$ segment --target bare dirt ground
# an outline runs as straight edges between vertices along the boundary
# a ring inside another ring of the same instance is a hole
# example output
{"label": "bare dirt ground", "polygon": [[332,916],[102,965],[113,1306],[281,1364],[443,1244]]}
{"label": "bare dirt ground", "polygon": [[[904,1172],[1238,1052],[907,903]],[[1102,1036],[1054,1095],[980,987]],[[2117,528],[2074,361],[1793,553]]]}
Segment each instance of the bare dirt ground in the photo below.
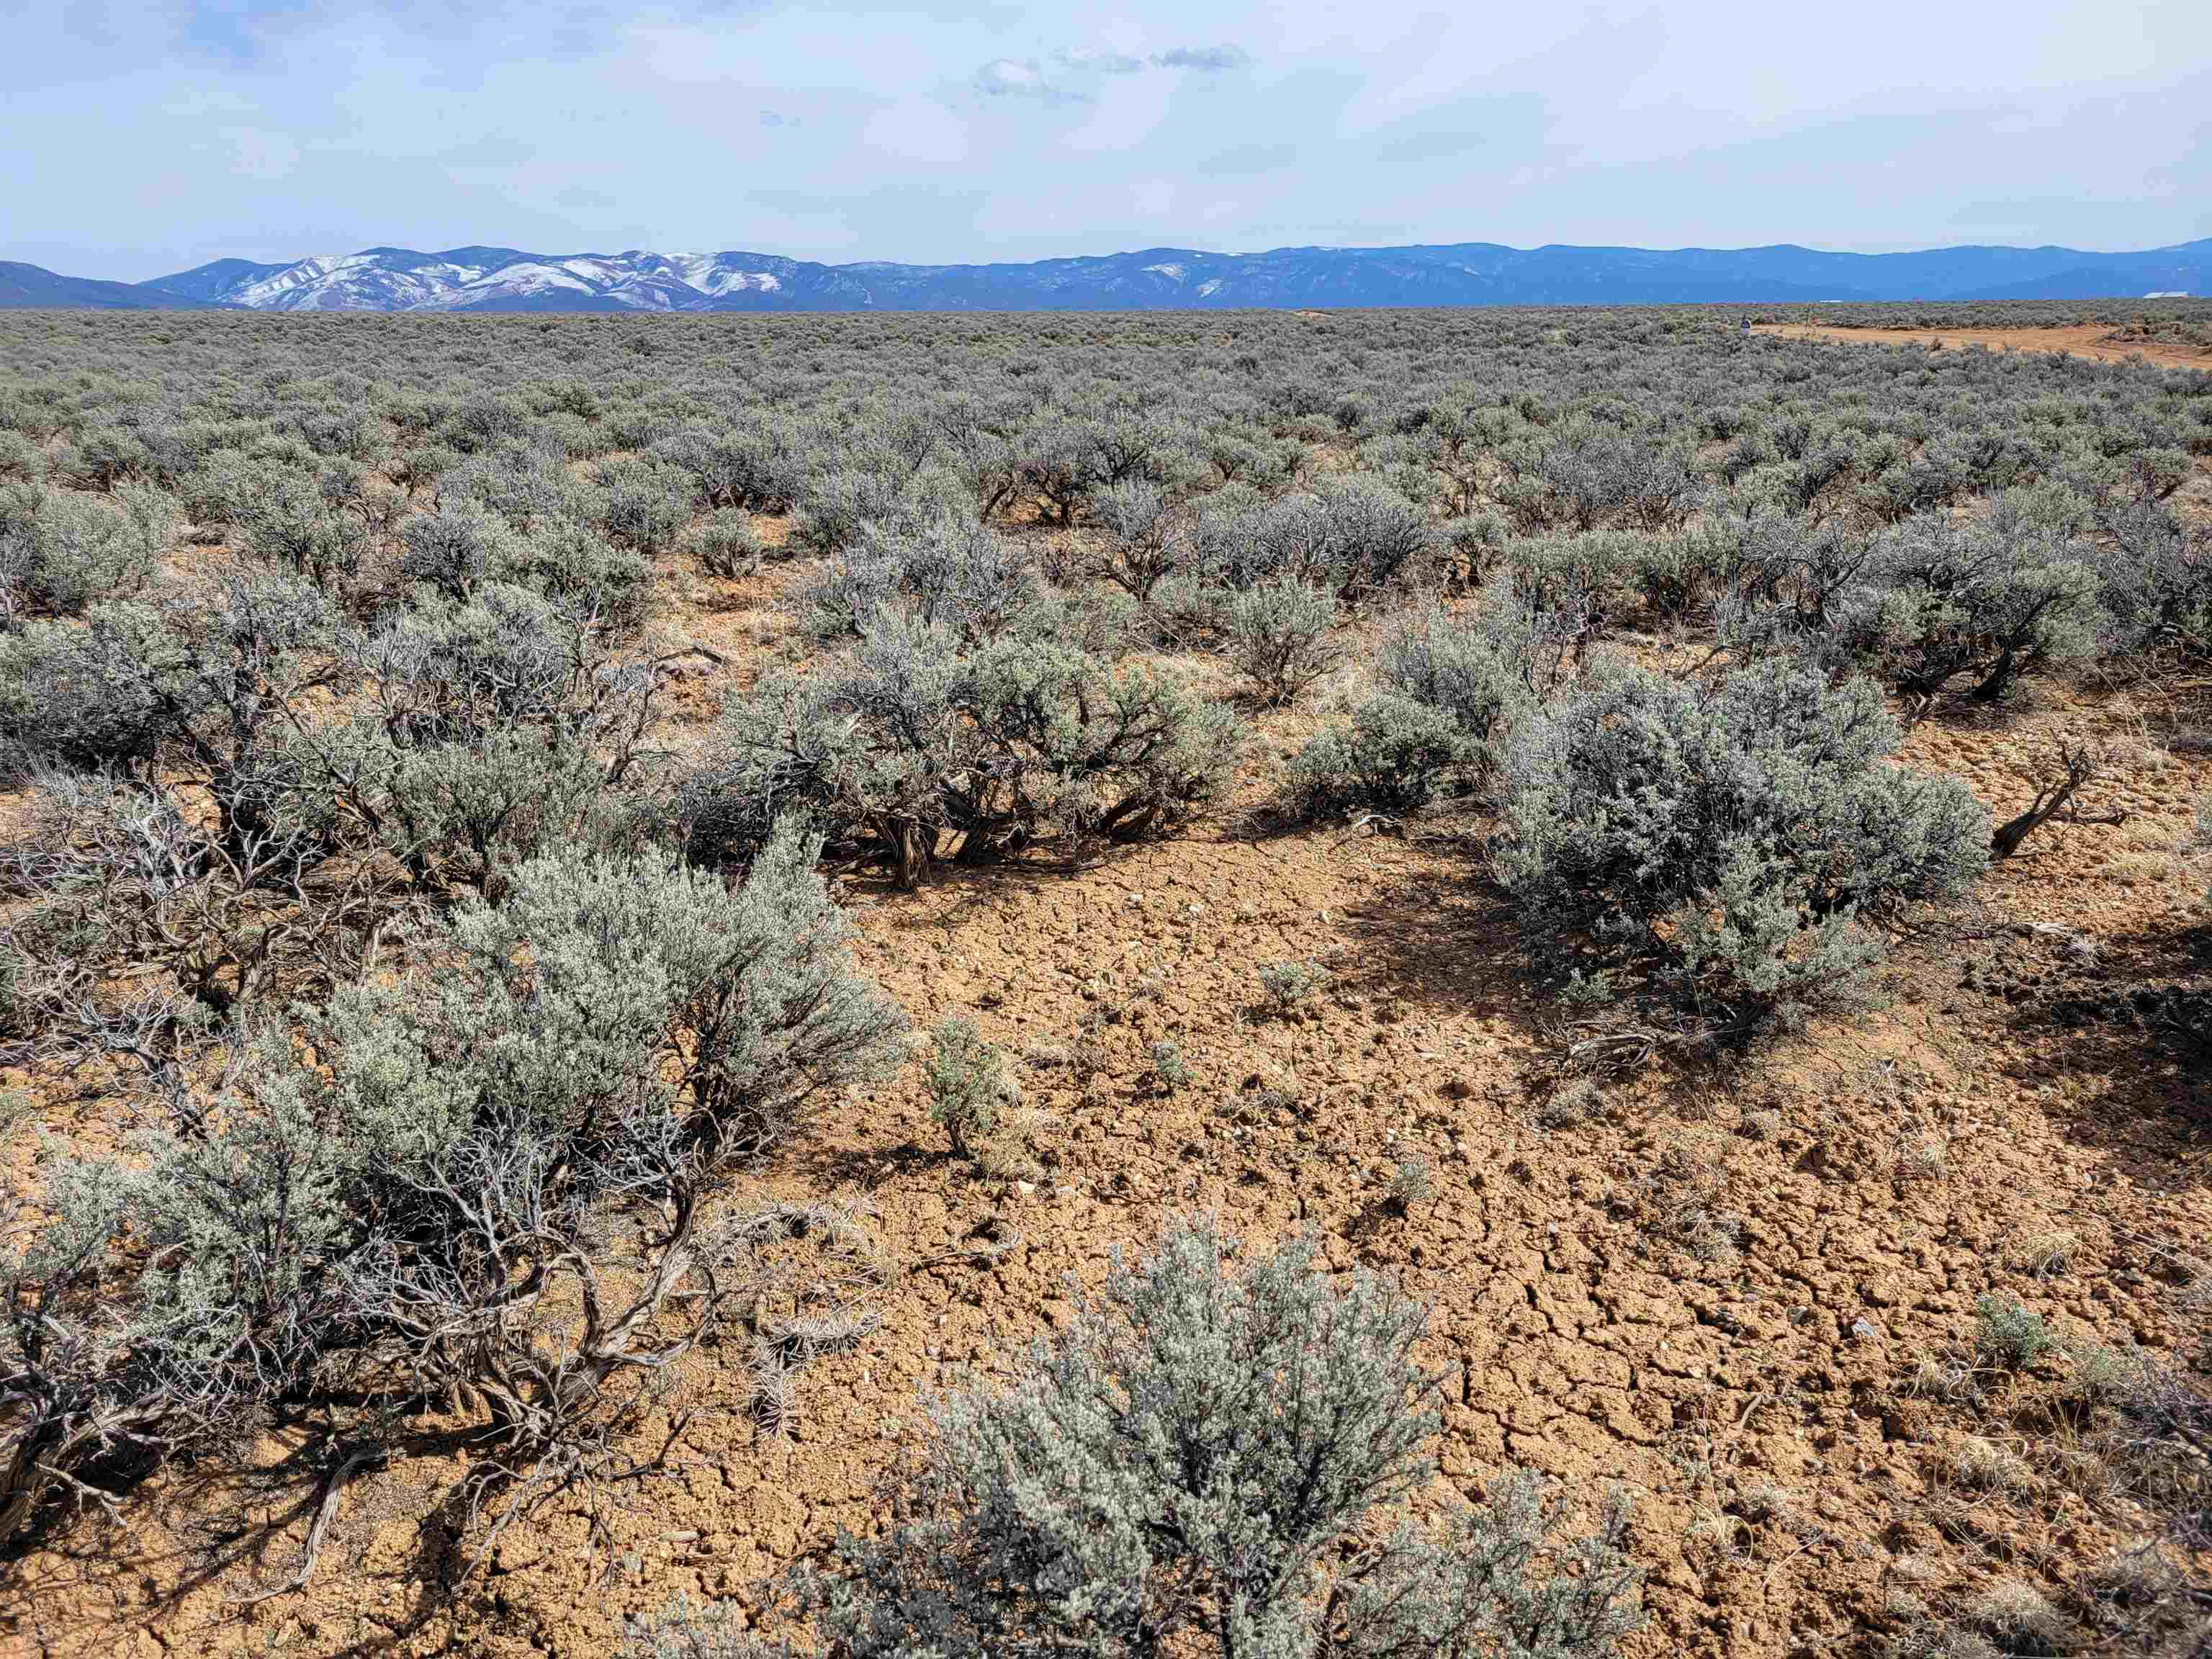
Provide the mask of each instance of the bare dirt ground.
{"label": "bare dirt ground", "polygon": [[2212,368],[2212,350],[2171,342],[2124,340],[2108,325],[2100,323],[2066,327],[1966,330],[1942,328],[1920,329],[1847,328],[1814,325],[1754,325],[1754,331],[1796,339],[1823,339],[1875,343],[1936,345],[1941,349],[1961,349],[1978,345],[1995,351],[2027,350],[2072,355],[2098,361],[2118,362],[2139,356],[2152,363],[2173,368]]}
{"label": "bare dirt ground", "polygon": [[[1963,1351],[1984,1291],[2014,1294],[2063,1334],[2160,1351],[2181,1337],[2176,1286],[2212,1244],[2212,1117],[2202,1068],[2161,1038],[2162,988],[2196,972],[2204,919],[2187,847],[2212,769],[2147,692],[2044,686],[2017,712],[1917,727],[1907,758],[1963,775],[2001,819],[2027,805],[2060,736],[2105,744],[2112,768],[2089,805],[2126,812],[2118,826],[2051,827],[1985,881],[1978,902],[1898,940],[1884,976],[1887,1006],[1721,1071],[1645,1066],[1569,1113],[1553,1059],[1559,1005],[1543,996],[1485,878],[1482,820],[1464,815],[1269,836],[1252,814],[1311,714],[1258,720],[1237,802],[1191,835],[1091,866],[952,873],[906,895],[858,872],[840,878],[861,958],[923,1027],[962,1011],[1017,1055],[1036,1125],[1030,1166],[985,1180],[946,1156],[916,1068],[826,1110],[813,1140],[760,1176],[763,1197],[851,1194],[867,1203],[890,1273],[880,1330],[808,1373],[787,1439],[755,1432],[735,1349],[696,1357],[677,1402],[696,1411],[661,1476],[607,1495],[599,1542],[581,1500],[508,1529],[481,1559],[440,1507],[460,1464],[425,1460],[361,1474],[344,1489],[307,1588],[250,1601],[295,1570],[326,1468],[307,1466],[306,1435],[268,1434],[251,1477],[167,1472],[106,1519],[94,1510],[21,1564],[0,1619],[0,1651],[120,1659],[174,1654],[607,1656],[624,1617],[674,1596],[753,1598],[757,1580],[847,1527],[872,1526],[871,1484],[921,1437],[929,1390],[1005,1376],[1071,1312],[1066,1281],[1096,1281],[1115,1249],[1142,1249],[1176,1214],[1211,1210],[1255,1243],[1313,1229],[1331,1266],[1382,1268],[1435,1310],[1426,1357],[1447,1379],[1440,1482],[1468,1492],[1516,1461],[1558,1476],[1585,1506],[1613,1481],[1634,1493],[1652,1618],[1633,1653],[1778,1656],[1850,1651],[1905,1594],[1942,1609],[2002,1572],[2056,1588],[2137,1534],[2135,1512],[2049,1429],[2063,1361],[1961,1401],[1915,1395],[1917,1362]],[[721,684],[741,683],[785,633],[772,600],[791,567],[739,583],[678,581],[662,633],[708,639],[732,660],[675,700],[669,738],[695,743]],[[1333,976],[1297,1018],[1261,1016],[1256,969],[1308,958]],[[95,1100],[39,1115],[58,1134],[112,1135],[120,1106]],[[1418,1157],[1433,1191],[1401,1216],[1381,1201],[1394,1170]],[[1178,1042],[1194,1078],[1171,1095],[1152,1078],[1151,1043]],[[15,1180],[28,1176],[31,1130],[19,1124],[0,1150]],[[1963,1452],[1996,1450],[1993,1486],[1961,1475]]]}

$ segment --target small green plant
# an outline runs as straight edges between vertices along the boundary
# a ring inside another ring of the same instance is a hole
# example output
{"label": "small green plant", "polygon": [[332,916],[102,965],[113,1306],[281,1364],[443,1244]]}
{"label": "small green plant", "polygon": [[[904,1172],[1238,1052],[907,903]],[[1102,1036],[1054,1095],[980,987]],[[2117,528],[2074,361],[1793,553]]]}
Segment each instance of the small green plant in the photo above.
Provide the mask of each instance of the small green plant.
{"label": "small green plant", "polygon": [[2100,1342],[2086,1340],[2066,1345],[2073,1369],[2068,1392],[2086,1404],[2124,1403],[2142,1391],[2148,1374],[2141,1360]]}
{"label": "small green plant", "polygon": [[2041,1316],[2008,1295],[1984,1293],[1977,1299],[1976,1354],[1982,1362],[2012,1370],[2024,1369],[2058,1346]]}
{"label": "small green plant", "polygon": [[1336,618],[1336,600],[1327,589],[1289,578],[1264,582],[1235,595],[1228,606],[1228,629],[1233,658],[1239,668],[1253,679],[1261,697],[1271,705],[1289,705],[1335,664],[1340,653],[1330,633]]}
{"label": "small green plant", "polygon": [[1616,994],[1612,976],[1606,969],[1599,969],[1586,975],[1578,969],[1570,971],[1568,980],[1559,991],[1561,999],[1569,1007],[1580,1011],[1593,1011],[1608,1006],[1614,1001]]}
{"label": "small green plant", "polygon": [[926,1076],[932,1099],[931,1117],[945,1128],[953,1155],[974,1161],[999,1124],[1002,1109],[1018,1102],[1019,1091],[999,1048],[984,1042],[974,1024],[963,1016],[949,1016],[934,1025]]}
{"label": "small green plant", "polygon": [[1434,1193],[1432,1176],[1425,1160],[1415,1154],[1398,1162],[1383,1194],[1382,1206],[1395,1216],[1405,1217],[1415,1207],[1428,1201]]}
{"label": "small green plant", "polygon": [[1258,972],[1266,1012],[1277,1018],[1285,1018],[1295,1012],[1328,977],[1327,970],[1310,961],[1264,964]]}
{"label": "small green plant", "polygon": [[753,575],[759,570],[763,550],[749,513],[739,507],[726,507],[717,512],[694,533],[693,546],[702,567],[710,575],[727,579]]}
{"label": "small green plant", "polygon": [[1171,1040],[1163,1039],[1152,1044],[1151,1057],[1154,1080],[1164,1093],[1172,1094],[1188,1086],[1193,1082],[1193,1073],[1177,1043]]}

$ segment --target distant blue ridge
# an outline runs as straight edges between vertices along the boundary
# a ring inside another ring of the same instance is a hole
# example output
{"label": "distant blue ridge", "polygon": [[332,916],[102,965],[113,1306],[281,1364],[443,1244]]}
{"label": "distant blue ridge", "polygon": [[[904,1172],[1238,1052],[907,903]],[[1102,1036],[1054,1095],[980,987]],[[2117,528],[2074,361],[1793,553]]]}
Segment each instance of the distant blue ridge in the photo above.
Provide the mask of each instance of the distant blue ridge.
{"label": "distant blue ridge", "polygon": [[1174,310],[1277,307],[2059,300],[2212,293],[2212,238],[2135,252],[1974,246],[1870,255],[1827,252],[1788,245],[1731,250],[1562,246],[1518,249],[1487,243],[1371,248],[1293,247],[1238,255],[1173,247],[1023,263],[920,265],[875,261],[832,265],[743,251],[672,256],[651,252],[547,255],[483,246],[427,252],[379,246],[344,258],[341,268],[222,259],[137,285],[62,276],[32,265],[0,263],[0,307],[244,307],[258,309],[351,310],[781,312]]}

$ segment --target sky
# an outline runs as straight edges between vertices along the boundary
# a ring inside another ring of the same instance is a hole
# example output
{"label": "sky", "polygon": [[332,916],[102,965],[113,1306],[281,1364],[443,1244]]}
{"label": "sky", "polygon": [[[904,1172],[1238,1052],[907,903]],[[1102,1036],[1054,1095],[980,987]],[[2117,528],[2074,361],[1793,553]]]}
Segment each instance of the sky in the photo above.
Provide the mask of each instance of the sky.
{"label": "sky", "polygon": [[0,112],[0,256],[79,276],[140,281],[228,256],[272,263],[381,245],[431,250],[478,243],[544,252],[747,250],[832,262],[1022,260],[1166,246],[1219,250],[1473,241],[1727,247],[1787,241],[1858,252],[1973,242],[2141,249],[2212,235],[2212,0],[1858,0],[1820,8],[1707,0],[1596,6],[1317,0],[872,5],[701,0],[633,7],[576,0],[0,0],[13,73]]}

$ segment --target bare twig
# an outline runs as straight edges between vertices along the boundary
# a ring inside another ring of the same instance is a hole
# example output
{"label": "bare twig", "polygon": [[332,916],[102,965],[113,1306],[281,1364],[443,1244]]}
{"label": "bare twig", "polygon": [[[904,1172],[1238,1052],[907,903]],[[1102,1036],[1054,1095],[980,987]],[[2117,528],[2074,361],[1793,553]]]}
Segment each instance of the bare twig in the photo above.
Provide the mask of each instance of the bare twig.
{"label": "bare twig", "polygon": [[2045,823],[2063,815],[2067,822],[2116,824],[2124,822],[2124,811],[2083,815],[2075,804],[2076,793],[2096,777],[2100,769],[2087,748],[2061,744],[2057,750],[2063,776],[2039,788],[2029,809],[1997,828],[1991,836],[1990,853],[1993,860],[2002,860],[2014,854],[2028,836]]}
{"label": "bare twig", "polygon": [[229,1598],[228,1605],[238,1607],[252,1606],[304,1589],[313,1574],[329,1523],[334,1516],[342,1492],[353,1475],[362,1468],[382,1464],[388,1454],[381,1450],[356,1452],[340,1463],[325,1481],[307,1539],[301,1564],[291,1577],[271,1588],[243,1596]]}

